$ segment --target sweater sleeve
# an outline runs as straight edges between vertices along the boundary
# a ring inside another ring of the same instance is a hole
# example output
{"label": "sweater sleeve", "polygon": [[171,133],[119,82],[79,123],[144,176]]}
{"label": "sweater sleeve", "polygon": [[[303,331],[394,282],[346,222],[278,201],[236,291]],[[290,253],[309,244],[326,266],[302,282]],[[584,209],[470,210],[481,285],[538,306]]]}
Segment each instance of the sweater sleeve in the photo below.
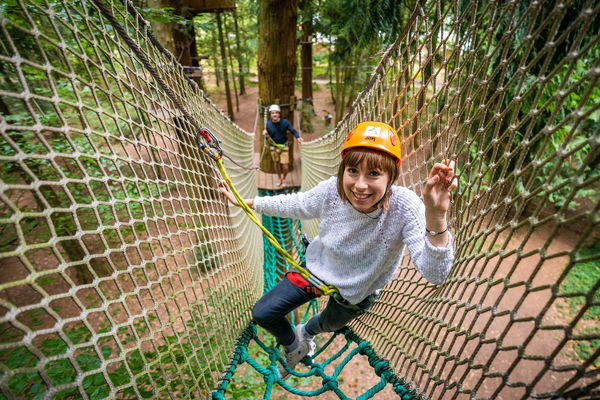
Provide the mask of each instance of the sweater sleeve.
{"label": "sweater sleeve", "polygon": [[300,219],[312,219],[321,217],[323,210],[328,201],[331,185],[336,186],[335,176],[328,180],[320,182],[317,186],[306,192],[302,192],[272,196],[258,196],[254,198],[253,208],[259,213],[271,216],[277,216]]}
{"label": "sweater sleeve", "polygon": [[300,138],[300,137],[299,133],[295,130],[291,123],[286,119],[287,124],[286,129],[290,131],[296,138]]}
{"label": "sweater sleeve", "polygon": [[407,202],[405,210],[407,221],[403,228],[402,235],[407,246],[413,263],[421,275],[430,282],[434,284],[441,284],[448,276],[454,261],[453,241],[449,231],[448,234],[448,243],[446,247],[437,247],[432,244],[427,237],[425,227],[425,207],[423,203],[414,192],[411,200]]}

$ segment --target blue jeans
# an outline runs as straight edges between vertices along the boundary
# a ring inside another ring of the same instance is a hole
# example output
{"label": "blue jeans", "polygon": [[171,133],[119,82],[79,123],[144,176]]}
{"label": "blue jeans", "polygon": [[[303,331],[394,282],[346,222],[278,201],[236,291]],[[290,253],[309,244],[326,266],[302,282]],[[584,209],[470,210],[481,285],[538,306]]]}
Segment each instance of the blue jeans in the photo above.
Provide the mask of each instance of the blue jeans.
{"label": "blue jeans", "polygon": [[[292,344],[295,339],[295,334],[286,316],[296,308],[316,297],[315,294],[305,291],[292,283],[285,277],[257,301],[252,310],[252,316],[256,323],[264,328],[276,337],[282,345],[287,346]],[[378,296],[374,294],[369,296],[356,305],[347,303],[343,304],[330,297],[325,309],[311,318],[306,325],[306,332],[313,335],[325,332],[332,332],[342,328],[353,319],[365,313],[372,305]]]}

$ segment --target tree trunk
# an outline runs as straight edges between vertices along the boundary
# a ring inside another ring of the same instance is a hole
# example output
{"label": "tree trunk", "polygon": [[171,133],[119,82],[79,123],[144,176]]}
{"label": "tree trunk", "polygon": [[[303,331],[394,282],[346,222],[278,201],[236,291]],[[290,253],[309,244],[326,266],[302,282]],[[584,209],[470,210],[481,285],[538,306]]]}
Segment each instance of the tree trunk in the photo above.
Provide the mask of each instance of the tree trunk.
{"label": "tree trunk", "polygon": [[[171,23],[152,22],[151,24],[154,35],[158,40],[171,54],[175,54],[175,46],[174,48],[172,29],[173,31],[173,24]],[[169,2],[165,0],[147,0],[147,7],[150,8],[161,9],[166,7],[170,7]]]}
{"label": "tree trunk", "polygon": [[[279,98],[285,104],[287,104],[294,95],[296,68],[297,70],[296,43],[298,5],[297,0],[284,1],[280,0],[260,0],[259,23],[258,63],[259,95],[263,106],[267,106]],[[265,152],[260,168],[269,172],[274,172],[274,167],[269,152]],[[281,109],[281,117],[288,119],[293,126],[293,109],[288,105],[283,105]],[[293,168],[293,146],[290,146],[290,172]],[[294,140],[291,133],[290,140]],[[260,142],[261,149],[264,143]],[[259,132],[263,130],[262,125]]]}
{"label": "tree trunk", "polygon": [[354,93],[356,89],[356,84],[358,75],[358,71],[360,67],[361,51],[356,49],[352,58],[352,62],[351,67],[349,72],[350,82],[350,88],[347,99],[346,104],[347,107],[350,107],[355,97]]}
{"label": "tree trunk", "polygon": [[240,38],[238,26],[237,12],[234,8],[234,26],[236,38],[236,58],[238,63],[239,83],[240,90],[239,91],[239,95],[246,95],[243,70],[241,53]]}
{"label": "tree trunk", "polygon": [[339,65],[335,67],[335,75],[336,79],[335,86],[335,124],[337,124],[342,118],[344,114],[344,97],[345,89],[346,85],[347,69],[343,71]]}
{"label": "tree trunk", "polygon": [[[228,58],[230,65],[230,66],[232,73],[232,80],[236,102],[236,111],[239,112],[239,100],[237,91],[236,82],[232,57],[231,50],[231,48],[228,36],[227,35],[225,41],[226,45]],[[224,25],[226,22],[226,18],[224,15]]]}
{"label": "tree trunk", "polygon": [[312,35],[313,31],[312,22],[312,14],[308,10],[311,0],[303,0],[301,3],[303,9],[307,11],[308,13],[303,20],[302,25],[301,53],[302,83],[302,96],[303,102],[307,102],[312,105],[314,105],[312,97],[313,97],[312,88]]}
{"label": "tree trunk", "polygon": [[[200,62],[198,56],[199,56],[198,51],[196,40],[196,35],[194,27],[192,23],[191,30],[191,36],[190,51],[192,64],[191,65],[196,68],[200,68]],[[192,77],[192,79],[199,85],[200,89],[205,90],[203,82],[203,74],[201,75]]]}
{"label": "tree trunk", "polygon": [[232,103],[230,90],[228,78],[227,65],[227,60],[225,52],[225,44],[223,36],[223,32],[221,18],[221,14],[217,13],[216,15],[218,30],[220,45],[221,58],[223,62],[223,79],[225,83],[225,88],[227,104],[227,111],[231,120],[234,121],[234,116]]}
{"label": "tree trunk", "polygon": [[[192,62],[190,48],[190,41],[192,40],[189,30],[182,25],[176,24],[178,25],[173,24],[174,26],[172,31],[175,50],[175,57],[182,66],[191,66]],[[174,2],[174,14],[186,19],[189,17],[186,12],[182,7],[180,0]]]}
{"label": "tree trunk", "polygon": [[217,49],[216,36],[214,32],[214,30],[211,35],[211,49],[214,68],[215,72],[216,86],[219,87],[220,85],[220,75],[221,71],[220,70],[219,59],[217,53]]}

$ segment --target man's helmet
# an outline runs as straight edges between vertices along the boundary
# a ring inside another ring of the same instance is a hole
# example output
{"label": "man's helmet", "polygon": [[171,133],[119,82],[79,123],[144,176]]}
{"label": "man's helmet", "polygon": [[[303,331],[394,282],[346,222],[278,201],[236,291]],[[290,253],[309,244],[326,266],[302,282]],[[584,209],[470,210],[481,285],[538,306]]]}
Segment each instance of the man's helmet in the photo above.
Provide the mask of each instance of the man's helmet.
{"label": "man's helmet", "polygon": [[275,104],[271,104],[269,108],[269,112],[274,111],[281,112],[279,105]]}
{"label": "man's helmet", "polygon": [[367,121],[359,124],[351,130],[346,138],[342,147],[342,157],[346,150],[358,147],[374,149],[385,152],[394,158],[400,167],[401,161],[401,148],[400,141],[396,133],[391,126],[381,122]]}

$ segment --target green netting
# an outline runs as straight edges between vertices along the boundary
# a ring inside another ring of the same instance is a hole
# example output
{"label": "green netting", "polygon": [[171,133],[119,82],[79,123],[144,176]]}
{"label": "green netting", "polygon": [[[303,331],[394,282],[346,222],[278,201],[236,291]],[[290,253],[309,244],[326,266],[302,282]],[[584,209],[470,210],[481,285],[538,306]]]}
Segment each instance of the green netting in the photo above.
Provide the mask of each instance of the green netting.
{"label": "green netting", "polygon": [[[300,221],[289,218],[272,217],[263,215],[262,220],[263,226],[268,229],[287,252],[300,262],[304,262],[304,246],[301,240],[302,229]],[[274,246],[266,238],[263,240],[264,246],[264,290],[265,292],[272,288],[285,274],[291,267],[284,257],[279,255]],[[275,191],[259,190],[259,196],[268,196],[287,193],[293,193],[296,189]]]}
{"label": "green netting", "polygon": [[[13,1],[0,4],[0,326],[0,391],[5,398],[193,398],[210,396],[235,351],[237,341],[250,322],[250,309],[264,288],[263,247],[260,232],[238,209],[227,207],[215,187],[220,175],[212,160],[195,144],[196,126],[208,126],[241,167],[226,159],[227,171],[244,198],[258,194],[253,173],[253,136],[233,125],[185,75],[180,65],[149,35],[149,26],[129,3],[102,2],[116,21],[111,21],[90,1]],[[367,118],[389,122],[404,140],[401,183],[419,193],[433,160],[455,158],[460,182],[450,217],[457,255],[450,277],[441,286],[428,285],[412,267],[407,256],[371,311],[351,324],[352,333],[368,344],[410,391],[424,398],[597,398],[600,378],[600,245],[598,241],[600,129],[600,7],[596,2],[420,1],[401,36],[386,52],[371,81],[334,132],[302,146],[303,191],[336,172],[341,144],[351,126]],[[302,229],[314,237],[318,221],[302,221]]]}
{"label": "green netting", "polygon": [[[320,347],[313,357],[306,357],[303,361],[308,368],[308,372],[298,372],[294,370],[290,370],[291,375],[298,377],[310,377],[317,378],[324,384],[319,389],[309,390],[294,387],[277,376],[277,363],[284,362],[277,347],[269,347],[258,338],[256,326],[252,323],[242,334],[237,344],[234,356],[219,385],[212,395],[212,400],[222,400],[226,398],[225,393],[228,385],[234,375],[239,364],[247,363],[264,377],[265,387],[264,395],[259,398],[269,399],[272,393],[274,385],[277,384],[292,394],[305,397],[318,397],[327,392],[332,392],[341,399],[351,400],[339,386],[339,376],[343,368],[347,366],[353,358],[359,355],[367,357],[370,365],[381,380],[355,399],[360,400],[366,400],[372,398],[383,389],[386,385],[390,385],[399,399],[406,400],[412,400],[416,398],[393,373],[388,362],[379,358],[368,343],[361,340],[347,328],[334,333],[327,342]],[[268,355],[269,364],[264,366],[257,362],[249,355],[247,350],[252,340]],[[345,345],[330,357],[323,357],[321,353],[329,347],[337,336],[345,336]],[[325,370],[330,365],[336,366],[332,374],[328,374]],[[354,349],[350,350],[351,343],[357,344]],[[321,362],[316,362],[316,358],[322,358]]]}

